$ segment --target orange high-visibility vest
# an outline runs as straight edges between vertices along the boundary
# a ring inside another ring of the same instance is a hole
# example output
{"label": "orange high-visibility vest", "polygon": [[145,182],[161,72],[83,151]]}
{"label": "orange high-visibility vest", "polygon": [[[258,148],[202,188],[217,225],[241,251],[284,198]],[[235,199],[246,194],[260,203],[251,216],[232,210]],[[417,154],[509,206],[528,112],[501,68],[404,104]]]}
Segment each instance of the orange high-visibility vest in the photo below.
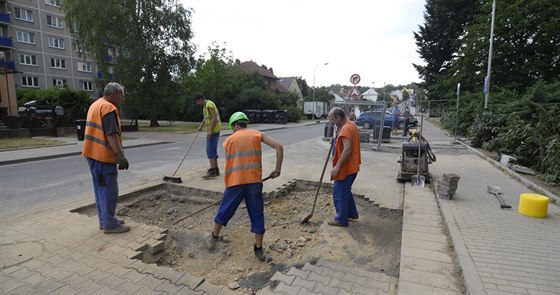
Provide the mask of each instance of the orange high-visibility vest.
{"label": "orange high-visibility vest", "polygon": [[116,115],[119,133],[117,136],[122,145],[122,139],[120,134],[121,128],[119,113],[117,107],[103,98],[100,98],[92,104],[89,109],[87,115],[83,148],[82,152],[82,156],[94,159],[101,162],[108,163],[117,163],[116,154],[110,146],[104,131],[102,118],[105,115],[115,111]]}
{"label": "orange high-visibility vest", "polygon": [[224,179],[226,187],[243,184],[262,183],[262,154],[261,143],[262,135],[259,131],[247,129],[242,129],[237,131],[225,140],[223,146],[226,151],[226,166]]}
{"label": "orange high-visibility vest", "polygon": [[340,169],[337,175],[332,178],[335,180],[344,180],[347,176],[358,172],[361,161],[361,156],[359,136],[359,132],[354,122],[347,120],[345,124],[342,126],[338,136],[337,135],[336,147],[332,163],[334,167],[339,160],[341,156],[342,152],[342,137],[345,137],[351,140],[352,146],[351,153],[349,157],[344,164]]}

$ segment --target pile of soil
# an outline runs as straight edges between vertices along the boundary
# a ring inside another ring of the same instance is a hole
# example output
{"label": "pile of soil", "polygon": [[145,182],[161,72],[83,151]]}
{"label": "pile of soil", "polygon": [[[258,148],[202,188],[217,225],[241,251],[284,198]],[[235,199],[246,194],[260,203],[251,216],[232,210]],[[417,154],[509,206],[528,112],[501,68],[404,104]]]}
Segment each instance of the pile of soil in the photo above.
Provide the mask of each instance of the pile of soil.
{"label": "pile of soil", "polygon": [[250,220],[243,202],[227,226],[223,228],[216,250],[208,251],[203,240],[211,231],[215,214],[218,208],[217,204],[191,217],[187,218],[175,225],[175,221],[215,202],[201,197],[176,195],[164,190],[152,192],[124,203],[118,214],[129,217],[137,222],[160,226],[169,229],[168,239],[162,256],[157,258],[160,264],[201,277],[216,285],[239,284],[240,287],[257,291],[261,289],[275,272],[319,258],[370,271],[382,272],[398,278],[399,269],[402,222],[402,211],[378,208],[368,201],[356,198],[360,219],[350,222],[350,226],[346,228],[329,226],[325,223],[335,216],[331,193],[324,189],[319,195],[313,216],[308,223],[301,225],[300,221],[311,212],[315,190],[307,190],[295,189],[286,196],[276,197],[265,201],[265,226],[264,245],[269,261],[261,262],[253,253],[254,236],[250,231]]}

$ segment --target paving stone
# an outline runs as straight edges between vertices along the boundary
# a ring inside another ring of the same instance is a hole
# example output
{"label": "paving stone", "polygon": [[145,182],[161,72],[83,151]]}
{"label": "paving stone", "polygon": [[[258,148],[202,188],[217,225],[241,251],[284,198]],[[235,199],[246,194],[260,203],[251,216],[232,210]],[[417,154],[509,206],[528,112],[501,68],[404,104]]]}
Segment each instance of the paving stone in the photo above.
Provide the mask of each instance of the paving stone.
{"label": "paving stone", "polygon": [[69,286],[67,285],[55,290],[48,294],[57,295],[63,295],[74,294],[78,294],[82,292],[82,291],[72,288]]}
{"label": "paving stone", "polygon": [[276,281],[283,282],[287,285],[291,285],[293,281],[294,281],[296,277],[291,275],[286,275],[280,272],[276,272],[271,278],[270,280],[272,281]]}
{"label": "paving stone", "polygon": [[420,258],[447,263],[452,263],[451,259],[447,253],[440,251],[419,249],[415,248],[403,247],[401,249],[401,257],[407,257]]}
{"label": "paving stone", "polygon": [[205,282],[205,279],[202,277],[197,277],[188,273],[185,273],[184,275],[179,278],[176,282],[176,284],[181,284],[187,286],[189,289],[194,290],[198,289],[198,285],[199,286]]}
{"label": "paving stone", "polygon": [[179,279],[185,275],[185,273],[183,272],[178,272],[171,268],[167,267],[166,267],[165,271],[157,277],[162,278],[169,280],[170,282],[175,284]]}
{"label": "paving stone", "polygon": [[284,283],[285,282],[281,282],[275,287],[274,291],[277,292],[279,292],[287,294],[298,294],[298,292],[302,289],[299,287],[291,286]]}
{"label": "paving stone", "polygon": [[398,292],[399,295],[406,295],[427,294],[450,295],[458,295],[462,293],[453,290],[437,288],[433,286],[429,286],[425,285],[401,280],[399,283]]}
{"label": "paving stone", "polygon": [[333,287],[326,285],[321,282],[317,282],[313,291],[317,293],[329,295],[336,295],[338,292],[338,288]]}
{"label": "paving stone", "polygon": [[92,293],[94,295],[117,295],[123,291],[111,289],[110,287],[106,286],[104,286],[104,287]]}
{"label": "paving stone", "polygon": [[1,294],[18,294],[12,291],[19,289],[27,289],[29,288],[29,284],[24,283],[24,282],[11,279],[1,283],[0,288]]}
{"label": "paving stone", "polygon": [[162,284],[159,287],[155,288],[155,291],[159,291],[164,292],[167,294],[182,294],[182,290],[186,288],[187,289],[189,288],[183,285],[176,285],[172,283],[167,282]]}
{"label": "paving stone", "polygon": [[421,271],[412,270],[408,270],[400,273],[400,282],[406,281],[418,284],[422,284],[428,286],[443,289],[447,289],[453,291],[458,291],[458,288],[454,279],[454,278],[448,275],[432,273],[429,273]]}
{"label": "paving stone", "polygon": [[141,273],[134,269],[132,269],[128,271],[130,272],[125,273],[120,276],[122,278],[127,279],[135,283],[137,283],[143,279],[148,275]]}
{"label": "paving stone", "polygon": [[109,276],[101,281],[99,283],[110,287],[113,289],[127,281],[126,279],[120,278],[113,275],[111,275]]}
{"label": "paving stone", "polygon": [[292,276],[301,277],[299,278],[305,279],[307,278],[310,272],[308,271],[306,271],[300,270],[294,267],[293,267],[289,269],[289,271],[285,274]]}
{"label": "paving stone", "polygon": [[140,289],[144,288],[144,286],[142,285],[137,284],[129,280],[125,280],[123,283],[115,287],[115,290],[123,291],[124,293],[129,294],[141,294],[143,293],[138,293]]}
{"label": "paving stone", "polygon": [[295,277],[295,278],[291,284],[291,286],[298,287],[302,287],[300,288],[305,289],[308,291],[312,291],[314,288],[316,284],[316,282],[315,281],[305,280],[298,277]]}
{"label": "paving stone", "polygon": [[153,290],[154,290],[158,287],[163,283],[164,283],[164,280],[157,279],[150,275],[148,275],[145,277],[137,283],[143,285]]}
{"label": "paving stone", "polygon": [[311,272],[308,277],[307,280],[312,281],[314,281],[322,283],[323,285],[327,285],[331,278],[329,277],[323,276],[314,272]]}

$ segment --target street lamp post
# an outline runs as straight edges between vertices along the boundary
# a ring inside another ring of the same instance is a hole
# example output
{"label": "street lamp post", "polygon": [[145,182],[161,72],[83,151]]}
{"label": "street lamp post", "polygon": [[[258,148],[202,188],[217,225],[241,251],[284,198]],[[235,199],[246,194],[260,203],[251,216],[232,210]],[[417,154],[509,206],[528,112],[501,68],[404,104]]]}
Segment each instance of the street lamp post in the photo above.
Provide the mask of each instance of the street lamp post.
{"label": "street lamp post", "polygon": [[487,66],[487,74],[485,78],[484,89],[485,96],[484,105],[484,111],[488,111],[488,103],[490,88],[490,82],[491,66],[492,58],[493,40],[494,24],[495,12],[496,2],[497,1],[493,0],[492,6],[491,21],[490,35],[489,44],[488,63]]}
{"label": "street lamp post", "polygon": [[326,63],[320,64],[316,66],[315,66],[314,70],[313,81],[313,90],[312,95],[313,107],[313,111],[312,118],[315,119],[316,117],[315,115],[317,111],[315,100],[315,90],[316,86],[315,83],[316,71],[319,66],[324,65],[326,65],[325,66],[329,64],[327,61]]}

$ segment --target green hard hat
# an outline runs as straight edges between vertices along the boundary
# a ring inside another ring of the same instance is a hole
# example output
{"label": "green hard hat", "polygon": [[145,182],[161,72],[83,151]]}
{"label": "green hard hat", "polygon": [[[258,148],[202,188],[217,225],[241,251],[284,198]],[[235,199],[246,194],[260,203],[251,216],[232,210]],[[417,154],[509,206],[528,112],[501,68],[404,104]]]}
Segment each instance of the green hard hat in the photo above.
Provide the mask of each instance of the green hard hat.
{"label": "green hard hat", "polygon": [[229,124],[228,128],[231,129],[232,129],[232,124],[236,122],[241,120],[246,122],[247,124],[249,121],[249,120],[245,113],[241,112],[236,112],[230,116],[229,120]]}

